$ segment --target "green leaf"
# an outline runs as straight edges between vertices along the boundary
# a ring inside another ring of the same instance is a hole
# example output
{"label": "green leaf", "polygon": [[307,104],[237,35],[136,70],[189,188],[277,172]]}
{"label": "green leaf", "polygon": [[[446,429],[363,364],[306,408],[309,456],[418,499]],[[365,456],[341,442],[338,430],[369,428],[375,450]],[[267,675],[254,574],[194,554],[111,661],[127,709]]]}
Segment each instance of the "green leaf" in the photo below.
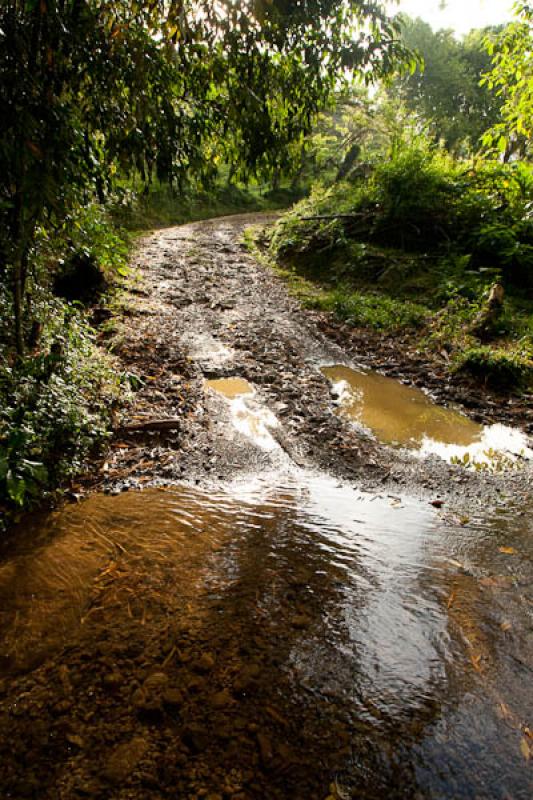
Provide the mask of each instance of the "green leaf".
{"label": "green leaf", "polygon": [[26,483],[24,479],[16,476],[9,470],[7,475],[6,482],[7,492],[9,497],[14,503],[20,507],[23,506],[26,493]]}

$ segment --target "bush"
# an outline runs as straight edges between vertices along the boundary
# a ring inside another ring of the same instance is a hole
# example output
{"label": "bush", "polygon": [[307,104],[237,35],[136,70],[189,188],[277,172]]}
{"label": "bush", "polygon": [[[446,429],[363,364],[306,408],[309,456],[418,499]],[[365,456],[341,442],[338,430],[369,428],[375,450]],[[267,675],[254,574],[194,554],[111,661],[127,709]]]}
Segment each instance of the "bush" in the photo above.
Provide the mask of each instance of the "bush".
{"label": "bush", "polygon": [[79,471],[91,450],[105,438],[119,397],[120,380],[108,359],[96,350],[92,331],[78,311],[57,299],[46,296],[39,299],[39,316],[44,323],[39,350],[21,360],[10,363],[6,357],[0,358],[0,504],[21,508],[31,506],[33,502]]}
{"label": "bush", "polygon": [[57,295],[67,300],[89,304],[95,302],[118,278],[123,277],[128,273],[128,241],[124,232],[115,228],[106,212],[98,204],[91,204],[86,207],[78,210],[75,216],[67,220],[64,235],[59,237],[58,243],[60,250],[53,280],[53,289]]}
{"label": "bush", "polygon": [[533,384],[533,352],[531,346],[525,343],[512,349],[495,348],[487,346],[473,346],[466,349],[456,357],[454,364],[455,371],[466,371],[475,377],[483,379],[486,383],[500,390],[518,386],[527,388]]}
{"label": "bush", "polygon": [[457,161],[440,149],[430,146],[423,136],[397,149],[393,156],[376,162],[371,178],[366,182],[336,184],[328,188],[319,187],[278,222],[271,239],[272,251],[277,258],[308,258],[316,261],[317,255],[345,249],[348,242],[366,242],[418,253],[432,253],[439,257],[468,255],[471,269],[497,269],[508,284],[518,286],[531,285],[533,278],[533,172],[528,165],[481,162],[474,166]]}

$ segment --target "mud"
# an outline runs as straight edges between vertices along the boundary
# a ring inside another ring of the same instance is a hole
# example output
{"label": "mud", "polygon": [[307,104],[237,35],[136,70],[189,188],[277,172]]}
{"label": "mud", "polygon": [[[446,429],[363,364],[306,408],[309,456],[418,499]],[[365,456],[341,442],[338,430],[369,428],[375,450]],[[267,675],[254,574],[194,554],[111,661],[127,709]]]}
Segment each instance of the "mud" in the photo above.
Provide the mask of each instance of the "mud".
{"label": "mud", "polygon": [[[380,354],[329,320],[299,309],[279,280],[247,253],[241,241],[243,228],[269,218],[247,215],[182,226],[147,236],[134,257],[141,277],[111,343],[137,390],[104,459],[69,492],[79,503],[22,522],[0,563],[0,629],[5,643],[0,658],[0,797],[12,800],[162,800],[180,798],[191,800],[313,800],[512,797],[526,800],[533,739],[527,687],[531,669],[528,621],[531,599],[530,463],[487,475],[385,445],[337,413],[330,383],[320,371],[324,365],[369,363],[434,390],[431,376],[423,383],[424,365],[386,341]],[[528,409],[496,400],[473,421],[507,421],[528,426]],[[472,387],[453,388],[472,400]]]}
{"label": "mud", "polygon": [[[331,364],[374,365],[377,370],[429,391],[430,396],[443,397],[436,388],[446,383],[448,401],[474,422],[504,422],[529,430],[532,409],[515,398],[499,399],[467,384],[450,387],[449,380],[399,341],[394,345],[389,339],[370,341],[368,332],[351,331],[323,316],[301,310],[280,280],[248,253],[242,241],[244,228],[269,223],[273,216],[248,214],[191,224],[158,232],[141,241],[134,263],[141,273],[142,287],[132,299],[130,311],[114,338],[113,349],[123,360],[125,369],[138,375],[143,382],[106,458],[97,472],[71,489],[77,495],[96,489],[113,492],[184,479],[207,481],[276,468],[287,459],[303,468],[316,468],[363,483],[367,487],[406,487],[422,496],[437,493],[454,497],[459,502],[487,502],[499,495],[528,495],[530,471],[527,466],[504,474],[478,476],[435,457],[421,461],[406,452],[391,449],[336,415],[330,384],[319,368]],[[214,392],[205,391],[206,380],[243,379],[253,388],[252,407],[266,410],[278,423],[270,432],[280,447],[269,454],[253,445],[246,433],[237,429],[231,406]]]}

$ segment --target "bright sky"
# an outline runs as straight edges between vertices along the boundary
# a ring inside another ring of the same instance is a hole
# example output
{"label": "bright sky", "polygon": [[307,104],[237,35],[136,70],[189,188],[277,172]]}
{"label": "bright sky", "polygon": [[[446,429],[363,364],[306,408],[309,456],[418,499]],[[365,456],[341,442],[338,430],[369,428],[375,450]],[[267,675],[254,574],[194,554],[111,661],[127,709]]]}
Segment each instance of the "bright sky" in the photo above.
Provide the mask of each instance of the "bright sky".
{"label": "bright sky", "polygon": [[390,8],[393,13],[400,11],[407,13],[411,17],[420,17],[430,23],[434,30],[445,28],[452,28],[459,34],[464,34],[473,28],[480,28],[488,25],[504,23],[512,19],[512,12],[513,0],[401,0],[398,4],[391,3]]}

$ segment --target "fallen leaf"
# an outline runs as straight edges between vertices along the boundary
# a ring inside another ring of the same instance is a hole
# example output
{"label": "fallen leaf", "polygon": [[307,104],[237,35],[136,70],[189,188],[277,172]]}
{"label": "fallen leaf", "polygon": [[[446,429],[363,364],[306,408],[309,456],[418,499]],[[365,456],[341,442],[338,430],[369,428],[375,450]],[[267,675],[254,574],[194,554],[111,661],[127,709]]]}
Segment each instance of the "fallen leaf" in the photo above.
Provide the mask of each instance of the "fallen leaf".
{"label": "fallen leaf", "polygon": [[481,660],[482,656],[480,654],[475,656],[473,654],[470,659],[472,664],[472,665],[476,671],[481,672]]}
{"label": "fallen leaf", "polygon": [[504,702],[500,702],[498,707],[500,716],[504,719],[509,719],[513,716],[511,711],[508,706]]}
{"label": "fallen leaf", "polygon": [[531,748],[529,743],[525,737],[522,737],[520,745],[520,750],[522,754],[526,761],[530,760],[532,755]]}
{"label": "fallen leaf", "polygon": [[451,564],[451,565],[461,569],[464,569],[464,565],[460,562],[454,559],[448,559],[448,563]]}
{"label": "fallen leaf", "polygon": [[456,597],[456,590],[452,591],[447,601],[447,607],[449,610],[455,601]]}

